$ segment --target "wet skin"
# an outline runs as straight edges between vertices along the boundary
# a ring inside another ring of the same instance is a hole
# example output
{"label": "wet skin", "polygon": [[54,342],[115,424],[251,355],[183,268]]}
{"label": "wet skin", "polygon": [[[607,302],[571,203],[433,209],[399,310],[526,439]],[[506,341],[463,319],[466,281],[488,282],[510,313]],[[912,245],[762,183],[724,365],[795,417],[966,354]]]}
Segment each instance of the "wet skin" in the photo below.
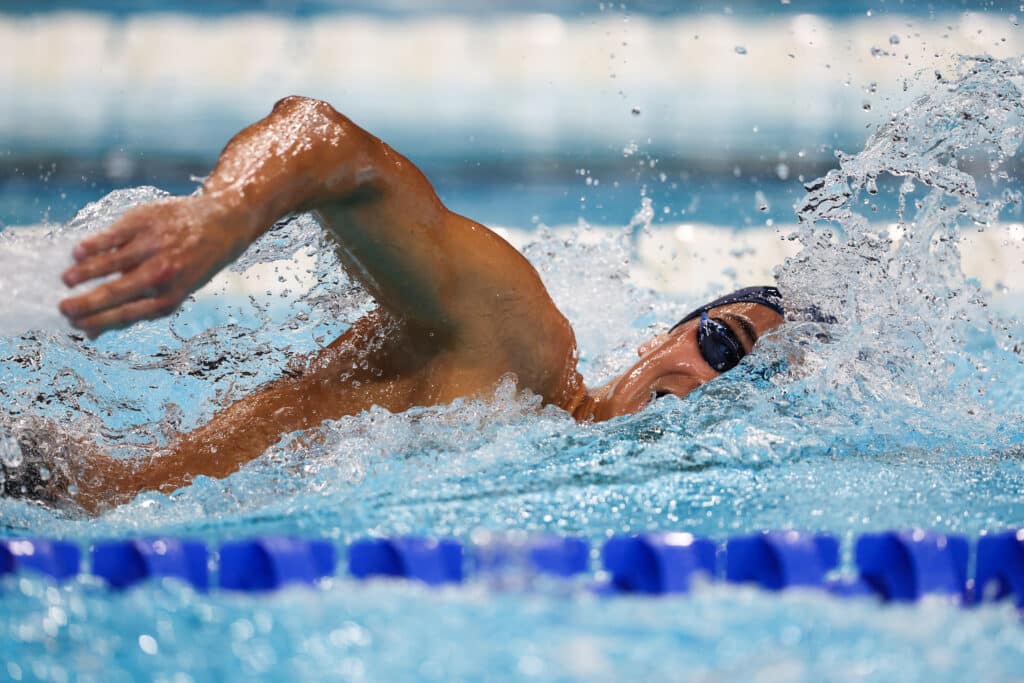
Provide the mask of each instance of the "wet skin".
{"label": "wet skin", "polygon": [[[176,438],[161,457],[128,462],[94,454],[77,463],[77,503],[92,511],[125,501],[143,490],[171,491],[189,483],[197,475],[224,477],[259,455],[285,435],[377,405],[396,412],[415,406],[445,404],[459,397],[487,394],[504,375],[515,374],[519,386],[570,412],[578,420],[603,420],[640,410],[658,393],[684,395],[718,375],[702,358],[696,342],[697,319],[644,343],[636,363],[607,385],[589,392],[576,368],[577,350],[572,328],[553,302],[534,268],[513,247],[482,225],[445,209],[424,175],[409,161],[323,102],[293,96],[277,103],[270,115],[231,139],[199,193],[134,208],[107,229],[82,241],[72,252],[76,263],[63,274],[68,286],[113,274],[120,275],[84,294],[61,302],[61,313],[90,337],[168,314],[237,257],[278,219],[291,212],[312,211],[337,243],[345,270],[371,293],[379,306],[335,341],[301,361],[302,368],[265,385],[215,415],[208,424]],[[728,304],[710,312],[733,330],[747,353],[760,336],[783,321],[775,311],[758,304]]]}

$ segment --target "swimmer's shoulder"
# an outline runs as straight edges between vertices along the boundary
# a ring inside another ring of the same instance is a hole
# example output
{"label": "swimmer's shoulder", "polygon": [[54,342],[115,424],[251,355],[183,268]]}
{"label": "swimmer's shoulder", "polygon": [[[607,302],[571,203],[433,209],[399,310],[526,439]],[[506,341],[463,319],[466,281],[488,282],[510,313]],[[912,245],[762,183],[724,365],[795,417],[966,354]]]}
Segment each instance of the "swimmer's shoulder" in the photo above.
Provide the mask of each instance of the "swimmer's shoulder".
{"label": "swimmer's shoulder", "polygon": [[468,346],[485,356],[485,360],[502,366],[519,377],[520,385],[542,395],[549,402],[561,403],[569,378],[575,378],[576,340],[570,323],[555,304],[539,273],[522,253],[495,231],[464,216],[449,211],[449,228],[467,233],[467,249],[454,252],[463,262],[456,289],[462,293],[463,301],[456,303]]}

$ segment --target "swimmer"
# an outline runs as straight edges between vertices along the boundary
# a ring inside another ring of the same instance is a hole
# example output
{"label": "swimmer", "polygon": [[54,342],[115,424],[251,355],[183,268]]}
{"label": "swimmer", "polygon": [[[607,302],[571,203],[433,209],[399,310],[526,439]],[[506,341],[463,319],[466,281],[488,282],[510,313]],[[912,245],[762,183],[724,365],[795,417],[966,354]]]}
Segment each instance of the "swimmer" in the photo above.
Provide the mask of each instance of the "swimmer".
{"label": "swimmer", "polygon": [[74,502],[91,512],[124,502],[144,490],[169,492],[188,484],[197,476],[225,477],[251,461],[286,434],[378,406],[396,412],[489,393],[504,375],[514,374],[519,385],[582,421],[607,419],[639,411],[657,397],[670,394],[682,397],[738,364],[764,334],[784,321],[781,297],[773,287],[744,289],[704,306],[639,347],[637,361],[602,388],[587,389],[578,371],[576,341],[570,324],[553,303],[537,272],[517,250],[483,225],[446,209],[418,167],[322,101],[292,96],[278,102],[267,117],[240,132],[229,142],[201,189],[191,196],[170,198],[132,209],[107,229],[83,240],[73,251],[74,264],[62,275],[66,285],[75,286],[97,278],[116,277],[59,304],[64,317],[90,337],[169,314],[283,216],[297,212],[312,212],[337,243],[345,271],[368,290],[378,306],[332,343],[301,361],[301,368],[270,382],[215,415],[207,424],[174,439],[159,457],[125,461],[90,452],[61,470],[67,481],[39,487],[21,485],[21,493],[53,499],[73,484]]}

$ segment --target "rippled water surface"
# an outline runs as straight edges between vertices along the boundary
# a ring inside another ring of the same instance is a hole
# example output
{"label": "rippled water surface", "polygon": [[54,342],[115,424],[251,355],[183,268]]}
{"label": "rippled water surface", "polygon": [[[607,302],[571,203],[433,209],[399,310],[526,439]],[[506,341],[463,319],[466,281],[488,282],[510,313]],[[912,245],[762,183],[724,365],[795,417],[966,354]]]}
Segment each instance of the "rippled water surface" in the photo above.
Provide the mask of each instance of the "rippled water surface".
{"label": "rippled water surface", "polygon": [[[804,249],[777,273],[794,321],[767,337],[741,366],[682,401],[667,397],[639,415],[583,426],[505,381],[489,397],[393,414],[379,409],[325,424],[314,434],[289,435],[262,457],[223,481],[202,478],[171,495],[147,494],[92,521],[0,498],[0,522],[8,535],[37,534],[80,539],[169,531],[214,540],[264,532],[294,532],[346,540],[368,534],[425,533],[465,538],[480,528],[576,533],[597,542],[613,533],[676,528],[723,539],[735,533],[783,527],[830,531],[847,540],[866,530],[919,526],[966,534],[1024,525],[1024,372],[1020,320],[990,307],[991,295],[961,273],[958,242],[964,230],[1003,230],[1003,221],[1019,221],[1019,179],[1012,174],[1022,133],[1021,61],[964,60],[959,74],[931,87],[870,137],[862,153],[840,158],[841,169],[808,185],[796,235]],[[72,670],[106,681],[189,670],[201,681],[237,674],[338,680],[455,679],[734,680],[1018,680],[1024,676],[1024,628],[1010,608],[958,609],[942,604],[889,608],[798,593],[781,597],[722,587],[706,588],[690,599],[600,600],[579,592],[500,593],[477,584],[438,592],[386,583],[363,587],[339,578],[319,592],[295,590],[267,597],[193,594],[174,585],[146,587],[114,596],[85,580],[59,588],[22,576],[1,581],[0,645],[9,677],[65,679]],[[68,333],[51,311],[61,291],[39,274],[58,271],[67,245],[159,191],[143,188],[111,195],[64,226],[0,233],[3,287],[23,294],[8,301],[0,318],[0,391],[9,418],[50,417],[123,457],[140,457],[282,371],[290,360],[331,340],[372,304],[345,276],[318,228],[307,216],[287,221],[253,247],[233,269],[171,317],[88,343]],[[538,230],[524,249],[576,330],[588,385],[605,382],[634,355],[636,346],[710,293],[698,282],[689,295],[673,297],[640,288],[630,280],[631,228],[598,230],[579,225],[574,231]],[[880,228],[871,211],[879,183],[895,187],[902,213],[895,227]]]}

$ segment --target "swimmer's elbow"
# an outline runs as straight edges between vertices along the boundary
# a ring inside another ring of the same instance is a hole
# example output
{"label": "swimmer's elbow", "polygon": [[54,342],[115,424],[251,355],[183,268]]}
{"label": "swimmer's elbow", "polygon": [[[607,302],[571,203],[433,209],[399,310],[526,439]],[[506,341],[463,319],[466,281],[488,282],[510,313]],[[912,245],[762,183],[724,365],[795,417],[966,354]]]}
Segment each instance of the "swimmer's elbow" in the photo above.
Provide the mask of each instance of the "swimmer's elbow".
{"label": "swimmer's elbow", "polygon": [[380,176],[375,161],[379,156],[375,151],[382,143],[350,120],[325,101],[302,96],[288,96],[275,103],[271,116],[284,122],[282,130],[294,138],[289,146],[290,151],[308,152],[307,158],[314,176],[322,180],[330,195],[359,196]]}
{"label": "swimmer's elbow", "polygon": [[280,99],[275,103],[272,110],[274,114],[290,117],[314,115],[318,117],[333,118],[345,118],[326,101],[298,95],[291,95]]}
{"label": "swimmer's elbow", "polygon": [[273,107],[271,117],[285,121],[289,133],[297,137],[306,148],[330,147],[336,148],[365,143],[366,134],[348,118],[336,110],[332,105],[325,101],[307,97],[293,95],[278,100]]}

